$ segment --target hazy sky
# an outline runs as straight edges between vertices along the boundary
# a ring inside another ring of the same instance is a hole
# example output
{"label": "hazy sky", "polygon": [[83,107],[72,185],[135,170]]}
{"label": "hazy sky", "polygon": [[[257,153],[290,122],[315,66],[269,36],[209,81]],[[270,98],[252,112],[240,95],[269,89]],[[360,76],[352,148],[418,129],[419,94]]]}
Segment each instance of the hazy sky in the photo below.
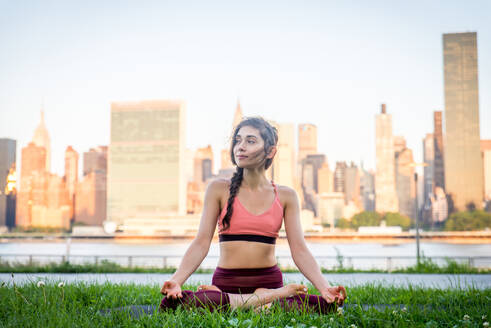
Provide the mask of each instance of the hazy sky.
{"label": "hazy sky", "polygon": [[491,1],[201,1],[0,1],[0,136],[18,140],[18,162],[21,148],[29,142],[39,121],[41,105],[44,101],[45,116],[52,143],[52,170],[63,174],[65,149],[70,144],[81,154],[93,146],[109,144],[110,118],[110,102],[115,101],[157,99],[181,99],[187,102],[187,147],[194,148],[211,144],[218,158],[220,148],[228,147],[228,137],[238,97],[245,115],[258,115],[281,122],[317,124],[319,132],[319,152],[326,154],[332,169],[338,160],[364,161],[367,168],[375,168],[375,117],[384,101],[393,117],[394,134],[404,136],[417,161],[422,161],[422,138],[433,131],[433,110],[444,110],[442,33],[476,31],[478,36],[478,50],[481,139],[491,139]]}

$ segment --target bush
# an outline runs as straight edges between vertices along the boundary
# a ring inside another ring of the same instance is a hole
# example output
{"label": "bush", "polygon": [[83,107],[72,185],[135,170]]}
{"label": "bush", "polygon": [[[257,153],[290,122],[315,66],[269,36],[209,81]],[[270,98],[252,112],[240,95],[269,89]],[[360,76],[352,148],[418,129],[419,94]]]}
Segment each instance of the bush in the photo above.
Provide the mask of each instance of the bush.
{"label": "bush", "polygon": [[344,218],[339,218],[341,219],[338,219],[335,225],[337,228],[344,229],[348,229],[352,228],[352,225],[350,221]]}
{"label": "bush", "polygon": [[351,224],[353,228],[357,228],[361,226],[379,226],[382,220],[382,215],[376,212],[366,211],[364,211],[353,216],[351,220]]}
{"label": "bush", "polygon": [[411,224],[411,219],[408,217],[401,214],[399,213],[389,212],[387,213],[386,213],[383,219],[386,221],[386,225],[389,226],[400,226],[403,230],[407,230],[410,228]]}
{"label": "bush", "polygon": [[464,211],[458,212],[451,214],[445,223],[444,230],[449,231],[462,231],[483,230],[486,228],[491,228],[491,214],[486,212],[482,210],[475,210],[471,211]]}

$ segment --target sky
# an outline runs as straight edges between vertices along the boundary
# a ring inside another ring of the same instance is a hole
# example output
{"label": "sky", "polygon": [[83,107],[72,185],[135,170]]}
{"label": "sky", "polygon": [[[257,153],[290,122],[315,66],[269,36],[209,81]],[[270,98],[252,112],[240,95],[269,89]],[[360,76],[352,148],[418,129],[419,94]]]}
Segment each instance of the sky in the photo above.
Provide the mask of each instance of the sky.
{"label": "sky", "polygon": [[158,99],[178,99],[186,102],[186,147],[193,149],[211,144],[218,161],[220,149],[228,147],[230,129],[238,99],[246,116],[258,115],[282,123],[312,123],[318,126],[318,152],[326,155],[332,170],[336,161],[364,162],[364,168],[375,168],[375,115],[380,113],[380,105],[386,102],[388,113],[392,114],[394,135],[404,136],[417,161],[422,161],[422,141],[426,133],[433,133],[433,110],[444,110],[442,33],[477,32],[478,44],[479,94],[481,139],[491,139],[491,1],[255,1],[14,1],[0,0],[0,138],[17,139],[17,160],[20,164],[21,148],[28,144],[40,119],[40,109],[44,107],[46,124],[51,138],[52,170],[60,175],[64,173],[64,151],[69,144],[81,154],[98,145],[108,145],[110,141],[110,102]]}

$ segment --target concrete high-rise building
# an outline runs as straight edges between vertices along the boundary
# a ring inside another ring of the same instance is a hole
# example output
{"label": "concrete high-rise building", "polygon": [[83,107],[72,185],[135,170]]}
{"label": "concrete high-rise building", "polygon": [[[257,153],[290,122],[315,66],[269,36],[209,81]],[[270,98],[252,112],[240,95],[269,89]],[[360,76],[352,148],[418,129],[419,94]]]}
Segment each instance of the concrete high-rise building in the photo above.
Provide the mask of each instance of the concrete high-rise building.
{"label": "concrete high-rise building", "polygon": [[350,166],[345,168],[345,179],[344,183],[345,203],[348,204],[351,202],[358,208],[362,208],[362,205],[360,197],[360,172],[357,166],[352,162],[351,162]]}
{"label": "concrete high-rise building", "polygon": [[491,140],[481,140],[481,151],[483,160],[484,176],[484,180],[485,200],[487,201],[491,201]]}
{"label": "concrete high-rise building", "polygon": [[452,198],[455,208],[459,210],[464,210],[467,204],[472,203],[478,208],[482,208],[484,190],[483,183],[483,165],[480,153],[480,139],[478,91],[477,37],[477,33],[463,33],[443,34],[444,76],[445,120],[445,154],[444,158],[445,174],[445,185],[446,191]]}
{"label": "concrete high-rise building", "polygon": [[318,205],[318,216],[322,224],[329,224],[332,229],[334,227],[337,220],[343,217],[344,213],[344,194],[340,192],[333,192],[329,193],[323,193],[316,196]]}
{"label": "concrete high-rise building", "polygon": [[345,191],[345,178],[347,165],[346,162],[336,162],[336,167],[334,173],[334,191],[336,192],[340,192],[344,193]]}
{"label": "concrete high-rise building", "polygon": [[68,146],[65,152],[65,183],[68,191],[71,207],[71,217],[73,217],[74,211],[74,207],[76,188],[78,181],[78,162],[79,156],[77,152],[70,146]]}
{"label": "concrete high-rise building", "polygon": [[33,137],[32,141],[36,146],[40,147],[44,147],[46,154],[46,159],[45,170],[50,173],[51,167],[51,146],[50,139],[48,131],[46,127],[44,115],[44,110],[41,110],[41,119],[39,124],[36,128]]}
{"label": "concrete high-rise building", "polygon": [[444,159],[443,133],[442,130],[442,111],[434,111],[434,131],[433,135],[434,137],[434,186],[439,187],[445,189]]}
{"label": "concrete high-rise building", "polygon": [[394,140],[392,132],[392,116],[386,112],[386,108],[385,104],[382,104],[381,114],[376,115],[376,170],[375,185],[376,199],[375,203],[377,212],[398,212],[399,210],[398,198],[396,193],[394,159]]}
{"label": "concrete high-rise building", "polygon": [[181,101],[161,101],[123,102],[111,104],[111,142],[109,148],[107,186],[107,219],[123,226],[126,221],[134,223],[155,219],[164,219],[186,214],[186,186],[184,165],[185,151],[185,106]]}
{"label": "concrete high-rise building", "polygon": [[278,184],[284,185],[293,188],[294,186],[295,164],[294,141],[294,125],[286,123],[278,124],[272,123],[278,129],[278,137],[277,152],[272,164],[272,179]]}
{"label": "concrete high-rise building", "polygon": [[32,216],[32,211],[33,199],[36,194],[33,187],[33,179],[36,177],[43,177],[46,173],[46,151],[44,147],[40,147],[31,142],[21,150],[21,163],[19,191],[17,195],[16,214],[16,226],[27,227],[31,226]]}
{"label": "concrete high-rise building", "polygon": [[194,155],[194,181],[198,183],[203,183],[212,177],[213,167],[213,157],[214,159],[213,151],[211,145],[206,146],[208,147],[198,148]]}
{"label": "concrete high-rise building", "polygon": [[375,211],[375,176],[374,172],[368,171],[362,168],[361,170],[360,183],[360,191],[363,201],[363,209],[366,211]]}
{"label": "concrete high-rise building", "polygon": [[423,204],[429,204],[430,200],[434,193],[435,183],[436,182],[435,175],[435,146],[437,145],[434,138],[434,134],[428,133],[423,140],[423,158],[426,165],[424,168],[424,197]]}
{"label": "concrete high-rise building", "polygon": [[311,154],[306,157],[302,162],[301,168],[302,176],[301,174],[302,179],[301,180],[302,192],[304,196],[304,208],[308,209],[314,212],[315,215],[317,215],[317,204],[315,195],[318,193],[318,171],[326,161],[325,155],[321,154]]}
{"label": "concrete high-rise building", "polygon": [[414,166],[412,165],[414,162],[412,150],[405,148],[403,150],[399,149],[395,153],[395,165],[396,187],[398,200],[399,212],[405,216],[415,218],[416,216],[415,208],[416,188],[414,177]]}
{"label": "concrete high-rise building", "polygon": [[106,219],[107,197],[107,178],[106,171],[100,170],[93,170],[88,172],[76,186],[75,218],[75,222],[91,225],[101,226]]}
{"label": "concrete high-rise building", "polygon": [[9,201],[8,196],[12,191],[7,185],[9,175],[12,173],[13,168],[15,172],[16,154],[16,140],[5,138],[0,138],[0,227],[7,226],[9,215],[8,217],[9,210]]}
{"label": "concrete high-rise building", "polygon": [[107,172],[107,168],[108,146],[99,146],[95,148],[91,148],[88,152],[83,152],[83,174],[84,176],[90,173],[90,172],[99,171]]}
{"label": "concrete high-rise building", "polygon": [[317,154],[317,127],[312,124],[299,124],[298,129],[298,162],[301,163],[309,155]]}
{"label": "concrete high-rise building", "polygon": [[324,193],[330,193],[334,191],[334,176],[332,171],[331,171],[327,162],[324,162],[318,171],[318,192],[319,194]]}
{"label": "concrete high-rise building", "polygon": [[75,192],[75,187],[78,180],[78,162],[79,156],[78,151],[74,150],[72,146],[68,146],[65,151],[65,179],[70,196],[72,196]]}

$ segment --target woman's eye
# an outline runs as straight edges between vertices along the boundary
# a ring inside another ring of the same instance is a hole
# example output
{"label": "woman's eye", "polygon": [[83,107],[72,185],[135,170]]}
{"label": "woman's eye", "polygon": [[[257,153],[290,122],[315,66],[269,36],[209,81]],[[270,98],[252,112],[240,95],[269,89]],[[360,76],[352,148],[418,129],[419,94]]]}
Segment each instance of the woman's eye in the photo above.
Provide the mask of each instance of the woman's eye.
{"label": "woman's eye", "polygon": [[249,140],[248,143],[252,144],[255,143],[253,140]]}

